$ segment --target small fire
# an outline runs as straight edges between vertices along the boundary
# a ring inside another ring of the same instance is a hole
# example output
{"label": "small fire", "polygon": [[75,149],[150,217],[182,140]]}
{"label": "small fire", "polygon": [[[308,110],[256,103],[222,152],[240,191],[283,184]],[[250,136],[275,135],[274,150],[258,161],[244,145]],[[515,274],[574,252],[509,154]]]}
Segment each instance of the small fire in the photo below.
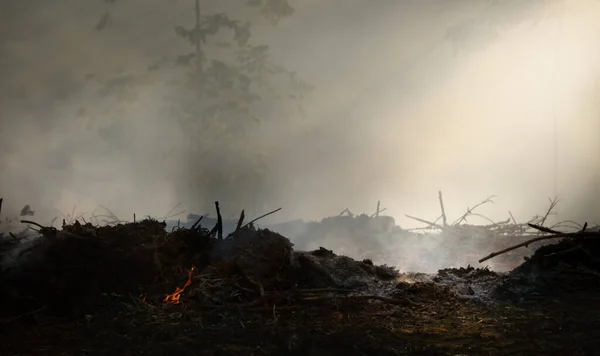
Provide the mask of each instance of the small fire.
{"label": "small fire", "polygon": [[163,301],[164,302],[168,304],[175,305],[180,304],[180,298],[181,294],[185,289],[187,287],[192,284],[192,274],[195,268],[193,265],[190,270],[188,272],[188,278],[186,282],[182,288],[177,287],[175,291],[175,292],[166,296]]}

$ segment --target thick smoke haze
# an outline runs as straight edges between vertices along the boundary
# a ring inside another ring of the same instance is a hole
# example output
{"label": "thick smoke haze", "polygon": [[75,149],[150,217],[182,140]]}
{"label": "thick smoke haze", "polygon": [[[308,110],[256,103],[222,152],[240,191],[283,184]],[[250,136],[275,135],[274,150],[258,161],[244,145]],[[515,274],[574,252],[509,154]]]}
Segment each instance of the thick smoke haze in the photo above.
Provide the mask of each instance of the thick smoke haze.
{"label": "thick smoke haze", "polygon": [[[252,217],[282,206],[283,210],[270,220],[320,219],[348,208],[355,213],[373,211],[378,200],[403,228],[417,225],[403,214],[435,219],[438,215],[437,192],[443,190],[448,216],[457,217],[468,207],[494,194],[497,202],[481,211],[495,220],[507,219],[509,209],[519,221],[544,212],[550,196],[560,197],[559,218],[600,223],[600,2],[591,0],[534,1],[548,6],[532,10],[512,2],[504,8],[487,1],[407,1],[309,0],[290,2],[296,13],[272,27],[256,11],[231,2],[205,2],[203,12],[228,11],[231,18],[242,17],[254,23],[252,42],[269,44],[272,58],[316,87],[307,104],[307,116],[260,126],[248,133],[248,147],[259,141],[269,147],[268,174],[259,190],[266,196],[246,213]],[[105,76],[142,71],[162,56],[190,52],[190,48],[172,30],[180,24],[194,25],[193,1],[128,0],[109,5],[102,1],[1,0],[0,5],[0,190],[6,215],[30,203],[44,222],[61,212],[69,213],[75,204],[81,214],[105,206],[124,219],[144,215],[162,216],[180,201],[187,211],[200,212],[206,201],[235,201],[235,197],[219,197],[193,184],[193,165],[186,151],[192,139],[164,114],[158,103],[173,89],[157,84],[135,86],[128,93],[132,98],[127,104],[111,97],[101,98],[86,75]],[[491,19],[495,16],[524,17],[498,28],[498,38],[487,41],[484,32],[473,50],[457,48],[446,36],[450,28],[473,18]],[[93,29],[99,18],[110,7],[113,24],[101,33]],[[214,166],[242,167],[243,158],[225,156]],[[239,207],[223,204],[226,216],[237,215]],[[282,114],[275,109],[267,115]]]}

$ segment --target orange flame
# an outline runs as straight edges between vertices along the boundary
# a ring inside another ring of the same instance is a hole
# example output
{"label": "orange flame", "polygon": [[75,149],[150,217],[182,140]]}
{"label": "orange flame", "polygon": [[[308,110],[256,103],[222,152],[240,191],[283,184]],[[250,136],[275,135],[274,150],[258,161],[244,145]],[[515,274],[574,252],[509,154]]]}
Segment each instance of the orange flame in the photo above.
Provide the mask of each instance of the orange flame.
{"label": "orange flame", "polygon": [[181,294],[185,289],[187,287],[192,284],[192,274],[195,268],[193,265],[190,270],[188,272],[188,278],[186,282],[182,288],[177,287],[175,291],[171,294],[167,295],[164,299],[163,302],[168,303],[166,304],[176,305],[181,303],[180,298]]}

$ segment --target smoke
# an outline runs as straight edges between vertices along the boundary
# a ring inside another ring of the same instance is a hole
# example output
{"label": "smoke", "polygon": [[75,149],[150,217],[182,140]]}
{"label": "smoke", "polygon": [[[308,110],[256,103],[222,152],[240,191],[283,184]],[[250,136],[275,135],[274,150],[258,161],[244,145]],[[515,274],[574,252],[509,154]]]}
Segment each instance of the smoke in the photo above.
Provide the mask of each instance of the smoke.
{"label": "smoke", "polygon": [[[552,1],[547,9],[536,10],[540,21],[526,20],[498,28],[498,38],[489,41],[483,36],[476,51],[459,51],[444,37],[449,29],[472,18],[490,19],[488,3],[479,1],[371,2],[341,0],[331,3],[313,1],[291,1],[296,13],[275,27],[265,24],[259,14],[237,5],[202,5],[206,13],[224,10],[255,23],[252,42],[269,44],[275,61],[293,70],[316,87],[305,117],[279,121],[248,131],[248,150],[266,149],[266,175],[247,179],[249,183],[234,190],[256,198],[246,215],[256,216],[281,206],[284,210],[266,220],[319,219],[347,208],[355,212],[372,212],[378,199],[401,226],[415,226],[404,214],[433,219],[438,216],[437,191],[444,191],[447,215],[458,217],[467,207],[495,193],[497,204],[485,207],[485,215],[497,220],[506,220],[509,209],[519,221],[543,212],[548,198],[558,194],[562,201],[559,207],[560,219],[600,222],[597,203],[600,199],[600,102],[598,42],[600,3],[589,0]],[[100,99],[89,74],[99,77],[142,71],[166,53],[179,54],[190,50],[173,32],[175,25],[193,24],[193,1],[126,1],[112,5],[113,25],[101,33],[92,29],[108,5],[102,1],[4,1],[1,6],[0,82],[0,195],[5,198],[4,212],[18,211],[25,203],[34,206],[41,222],[49,221],[61,211],[93,212],[102,204],[124,219],[145,215],[162,216],[179,202],[195,213],[219,199],[225,216],[238,214],[237,196],[216,196],[195,177],[206,168],[229,174],[248,175],[247,159],[224,152],[216,159],[200,164],[189,152],[190,145],[200,145],[161,110],[165,95],[177,95],[165,83],[172,79],[168,73],[157,82],[141,83],[119,94]],[[275,117],[290,108],[272,108],[264,113]]]}
{"label": "smoke", "polygon": [[[282,181],[295,185],[287,192],[302,192],[303,199],[288,199],[299,203],[297,216],[311,211],[314,217],[330,214],[347,207],[354,211],[372,210],[378,198],[402,224],[409,224],[402,214],[434,217],[438,215],[435,200],[437,189],[443,190],[448,199],[450,215],[460,214],[466,207],[492,194],[498,195],[497,204],[485,212],[497,219],[505,219],[510,209],[518,219],[525,219],[544,210],[548,198],[558,194],[562,200],[559,210],[564,218],[597,219],[598,214],[590,204],[599,194],[594,176],[598,171],[598,141],[595,137],[598,127],[598,52],[596,42],[597,4],[576,1],[564,3],[564,14],[553,7],[542,13],[539,22],[528,21],[501,30],[499,39],[480,51],[454,54],[452,46],[440,40],[449,27],[483,11],[482,7],[466,6],[462,10],[440,12],[441,5],[400,6],[407,21],[392,21],[401,10],[382,6],[381,11],[360,22],[348,21],[344,30],[319,28],[324,38],[312,38],[311,61],[306,61],[297,50],[290,49],[298,64],[318,73],[318,65],[332,61],[352,75],[338,77],[319,87],[321,92],[338,94],[326,97],[328,102],[316,130],[309,138],[299,135],[296,146],[286,135],[283,139],[293,159],[277,165],[290,175]],[[346,49],[333,54],[325,49],[335,46]],[[556,117],[558,134],[555,141],[553,121]],[[302,174],[293,169],[299,165],[307,167]],[[556,146],[558,173],[554,172]],[[336,70],[329,68],[328,77]]]}

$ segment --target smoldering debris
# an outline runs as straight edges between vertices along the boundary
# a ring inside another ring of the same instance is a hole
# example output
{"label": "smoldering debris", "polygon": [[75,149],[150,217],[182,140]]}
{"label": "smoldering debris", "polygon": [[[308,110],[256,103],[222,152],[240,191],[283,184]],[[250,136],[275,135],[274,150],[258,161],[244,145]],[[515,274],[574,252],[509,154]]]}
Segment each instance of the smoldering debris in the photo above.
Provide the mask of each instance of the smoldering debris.
{"label": "smoldering debris", "polygon": [[[290,238],[298,250],[312,250],[324,247],[356,259],[369,259],[377,263],[385,263],[393,265],[406,272],[415,271],[433,273],[442,268],[457,268],[469,265],[477,266],[484,262],[493,270],[503,272],[510,271],[525,261],[535,250],[543,245],[545,240],[527,241],[540,236],[539,227],[548,225],[550,229],[562,229],[566,231],[579,231],[583,226],[571,221],[565,221],[549,224],[550,220],[555,220],[558,199],[549,199],[548,207],[542,214],[536,215],[525,221],[517,221],[509,210],[506,220],[496,222],[484,215],[480,210],[483,206],[494,203],[494,195],[469,206],[461,215],[453,219],[447,216],[442,192],[438,192],[440,214],[434,219],[406,215],[411,219],[425,226],[410,229],[397,226],[393,218],[382,214],[379,205],[373,213],[354,214],[346,208],[336,216],[328,217],[316,222],[294,221],[267,227]],[[519,243],[525,243],[522,248],[509,250],[490,260],[480,260],[483,252],[507,249]],[[487,221],[485,224],[474,224],[475,219]]]}
{"label": "smoldering debris", "polygon": [[[529,224],[529,228],[550,233],[561,241],[540,248],[523,264],[509,273],[498,273],[485,268],[466,267],[444,269],[435,274],[402,273],[392,266],[378,265],[369,259],[356,260],[323,247],[310,251],[298,251],[288,238],[272,230],[256,228],[253,221],[244,225],[245,215],[242,211],[233,232],[224,235],[222,218],[216,203],[217,225],[207,227],[200,218],[190,227],[180,226],[168,231],[166,223],[150,218],[130,223],[100,226],[76,221],[59,229],[23,220],[37,230],[37,242],[16,257],[17,263],[2,270],[0,285],[0,323],[11,325],[15,338],[27,339],[27,345],[48,349],[49,326],[61,319],[62,327],[53,327],[52,334],[65,333],[70,344],[88,348],[110,343],[127,348],[132,354],[165,352],[167,344],[160,340],[170,339],[168,349],[184,350],[197,343],[205,344],[208,337],[212,340],[207,348],[217,353],[236,348],[238,354],[248,354],[252,348],[250,341],[260,337],[270,340],[257,355],[301,354],[303,349],[358,350],[372,354],[390,354],[403,347],[411,354],[434,355],[475,349],[495,354],[503,350],[504,338],[528,345],[531,339],[517,339],[503,323],[535,322],[540,298],[567,298],[561,313],[575,313],[568,302],[575,292],[593,295],[600,291],[598,280],[600,274],[598,232],[583,229],[574,233],[561,233],[555,229]],[[514,231],[524,227],[519,225],[466,226],[442,223],[440,236],[449,239],[463,233],[482,230],[490,249],[497,245],[490,232]],[[322,220],[318,228],[367,220],[346,214]],[[520,305],[533,313],[526,317],[512,313],[506,305]],[[2,344],[15,354],[22,351],[15,342]],[[27,331],[36,324],[35,338]],[[407,230],[393,229],[396,234],[408,234]],[[139,342],[148,335],[156,335],[149,341]],[[525,304],[534,297],[536,305]],[[532,239],[526,232],[521,238]]]}

